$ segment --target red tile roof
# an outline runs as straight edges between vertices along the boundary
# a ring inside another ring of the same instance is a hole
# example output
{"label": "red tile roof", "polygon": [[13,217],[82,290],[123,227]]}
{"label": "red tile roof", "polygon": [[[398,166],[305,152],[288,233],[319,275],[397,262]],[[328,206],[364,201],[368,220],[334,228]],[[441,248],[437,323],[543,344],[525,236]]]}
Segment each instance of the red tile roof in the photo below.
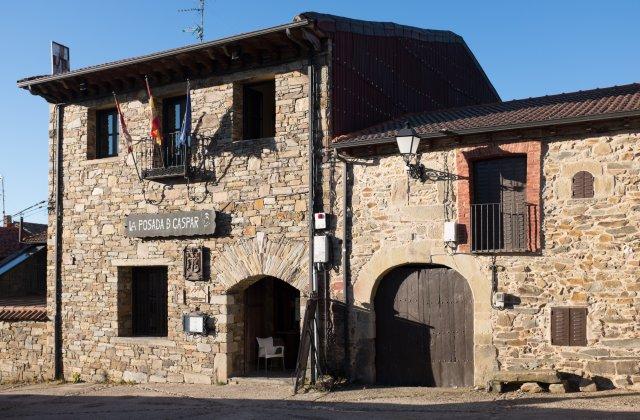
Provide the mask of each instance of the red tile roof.
{"label": "red tile roof", "polygon": [[393,142],[397,131],[408,123],[420,137],[439,137],[456,134],[460,135],[519,128],[532,125],[540,126],[561,124],[573,121],[577,122],[640,115],[640,83],[582,91],[481,105],[477,105],[408,115],[353,133],[334,138],[334,147],[340,148],[371,144]]}
{"label": "red tile roof", "polygon": [[10,322],[17,321],[48,321],[46,305],[46,296],[27,296],[25,297],[0,298],[0,321]]}

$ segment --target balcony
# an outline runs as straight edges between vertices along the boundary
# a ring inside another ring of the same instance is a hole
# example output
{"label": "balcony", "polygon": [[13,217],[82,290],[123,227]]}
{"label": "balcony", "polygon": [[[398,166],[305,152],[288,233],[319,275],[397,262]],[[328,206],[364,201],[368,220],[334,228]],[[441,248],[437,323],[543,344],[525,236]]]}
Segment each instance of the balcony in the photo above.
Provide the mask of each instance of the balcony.
{"label": "balcony", "polygon": [[192,149],[190,139],[185,143],[180,141],[180,131],[164,134],[162,144],[158,145],[152,140],[147,141],[142,144],[138,153],[138,161],[140,165],[141,175],[144,179],[152,180],[183,177],[189,176],[189,168],[191,160]]}
{"label": "balcony", "polygon": [[484,203],[471,205],[471,252],[476,253],[515,253],[532,252],[537,250],[538,234],[538,221],[537,206],[526,203]]}

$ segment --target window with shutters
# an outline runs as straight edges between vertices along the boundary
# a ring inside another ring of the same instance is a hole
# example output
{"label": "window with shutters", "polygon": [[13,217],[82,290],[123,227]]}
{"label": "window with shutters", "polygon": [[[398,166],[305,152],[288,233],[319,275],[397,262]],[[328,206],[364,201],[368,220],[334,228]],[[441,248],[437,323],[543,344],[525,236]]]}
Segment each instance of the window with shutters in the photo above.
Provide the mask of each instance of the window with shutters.
{"label": "window with shutters", "polygon": [[594,178],[592,174],[586,171],[581,171],[576,173],[573,177],[572,182],[572,198],[594,198]]}
{"label": "window with shutters", "polygon": [[528,223],[528,211],[525,195],[527,179],[526,171],[527,165],[526,156],[518,156],[476,161],[473,165],[473,201],[471,205],[471,237],[472,251],[477,252],[523,252],[527,250],[529,228]]}
{"label": "window with shutters", "polygon": [[555,307],[551,309],[551,342],[553,345],[566,346],[587,346],[586,332],[587,308],[561,307]]}

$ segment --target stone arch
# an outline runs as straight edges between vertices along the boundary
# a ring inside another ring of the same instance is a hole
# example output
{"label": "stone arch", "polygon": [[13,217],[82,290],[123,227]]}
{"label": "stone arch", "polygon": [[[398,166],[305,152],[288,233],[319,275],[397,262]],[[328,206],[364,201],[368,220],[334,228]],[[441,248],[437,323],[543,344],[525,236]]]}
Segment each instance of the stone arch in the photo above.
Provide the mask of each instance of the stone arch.
{"label": "stone arch", "polygon": [[283,280],[299,290],[303,296],[308,296],[310,292],[307,263],[308,257],[308,250],[306,244],[301,241],[288,240],[284,238],[274,241],[270,240],[264,235],[258,234],[257,238],[227,245],[212,264],[212,275],[223,286],[226,293],[232,293],[242,290],[263,277],[269,276]]}
{"label": "stone arch", "polygon": [[[483,270],[477,257],[466,254],[449,254],[443,247],[442,242],[436,241],[417,241],[408,244],[385,246],[378,250],[360,270],[354,283],[353,289],[354,305],[373,312],[373,302],[380,280],[394,268],[409,264],[430,264],[446,266],[455,270],[463,276],[469,284],[473,297],[474,305],[473,309],[474,319],[474,384],[479,385],[484,385],[493,371],[497,369],[497,351],[492,342],[491,303],[491,280],[489,268]],[[368,332],[369,337],[360,337],[360,342],[372,344],[375,337],[375,316],[369,316],[370,326],[362,330]],[[367,372],[361,380],[372,381],[375,377],[375,372]]]}

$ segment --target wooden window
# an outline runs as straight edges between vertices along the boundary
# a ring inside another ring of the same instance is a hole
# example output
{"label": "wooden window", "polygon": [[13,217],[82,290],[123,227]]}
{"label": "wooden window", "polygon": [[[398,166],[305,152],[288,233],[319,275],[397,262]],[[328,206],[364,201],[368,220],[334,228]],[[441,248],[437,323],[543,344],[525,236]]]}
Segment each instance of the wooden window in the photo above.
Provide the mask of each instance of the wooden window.
{"label": "wooden window", "polygon": [[101,110],[96,112],[96,139],[95,158],[97,159],[117,156],[118,152],[118,117],[117,110],[115,109]]}
{"label": "wooden window", "polygon": [[131,312],[132,318],[132,336],[148,336],[167,337],[167,296],[168,292],[167,287],[167,267],[135,267],[133,270],[132,287],[131,291],[132,297],[132,308]]}
{"label": "wooden window", "polygon": [[186,110],[186,95],[174,97],[164,99],[162,103],[162,110],[163,114],[162,123],[162,129],[163,137],[162,144],[163,162],[165,167],[181,166],[185,164],[186,151],[185,148],[189,146],[180,142],[180,134]]}
{"label": "wooden window", "polygon": [[576,173],[573,177],[572,182],[572,198],[592,198],[594,195],[594,178],[592,174],[586,171],[581,171]]}
{"label": "wooden window", "polygon": [[551,342],[554,345],[569,346],[587,346],[586,332],[587,308],[556,307],[551,309]]}
{"label": "wooden window", "polygon": [[269,80],[269,81],[252,84],[247,84],[243,86],[242,108],[243,134],[242,139],[255,139],[273,137],[275,134],[275,80]]}

